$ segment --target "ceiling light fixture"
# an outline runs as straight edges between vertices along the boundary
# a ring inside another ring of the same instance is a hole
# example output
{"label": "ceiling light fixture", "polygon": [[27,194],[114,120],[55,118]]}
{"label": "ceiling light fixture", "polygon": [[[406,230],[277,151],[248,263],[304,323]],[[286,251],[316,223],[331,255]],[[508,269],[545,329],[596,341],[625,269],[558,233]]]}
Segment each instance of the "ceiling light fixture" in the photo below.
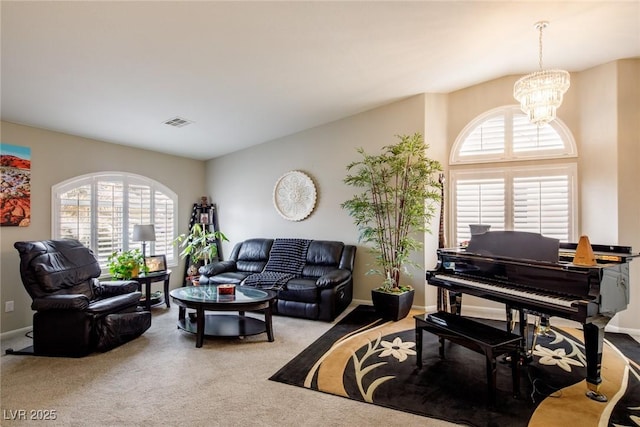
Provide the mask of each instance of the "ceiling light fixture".
{"label": "ceiling light fixture", "polygon": [[535,24],[535,28],[539,31],[539,66],[540,70],[527,75],[519,79],[514,86],[514,98],[519,101],[522,111],[528,115],[530,122],[539,126],[543,126],[556,118],[556,110],[561,105],[564,94],[570,86],[570,76],[568,72],[563,70],[543,70],[542,61],[542,30],[548,26],[548,21],[540,21]]}

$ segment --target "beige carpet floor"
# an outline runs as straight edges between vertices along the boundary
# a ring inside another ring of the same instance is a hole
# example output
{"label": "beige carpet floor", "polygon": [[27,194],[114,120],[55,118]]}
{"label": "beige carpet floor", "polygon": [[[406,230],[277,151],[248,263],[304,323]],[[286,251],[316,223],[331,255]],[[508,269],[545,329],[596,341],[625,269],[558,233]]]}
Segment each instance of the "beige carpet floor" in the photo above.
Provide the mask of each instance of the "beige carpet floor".
{"label": "beige carpet floor", "polygon": [[[451,424],[441,421],[362,403],[268,380],[268,378],[329,329],[334,324],[278,316],[274,316],[275,342],[269,343],[265,334],[239,339],[206,339],[203,348],[195,348],[195,336],[176,329],[177,307],[163,307],[153,308],[152,326],[142,337],[106,353],[96,353],[81,359],[4,355],[7,348],[21,349],[30,344],[30,339],[21,336],[2,341],[0,422],[2,426],[295,426],[446,426]],[[29,420],[30,416],[47,413],[38,411],[55,411],[56,420]],[[22,409],[27,420],[11,418],[21,418]]]}

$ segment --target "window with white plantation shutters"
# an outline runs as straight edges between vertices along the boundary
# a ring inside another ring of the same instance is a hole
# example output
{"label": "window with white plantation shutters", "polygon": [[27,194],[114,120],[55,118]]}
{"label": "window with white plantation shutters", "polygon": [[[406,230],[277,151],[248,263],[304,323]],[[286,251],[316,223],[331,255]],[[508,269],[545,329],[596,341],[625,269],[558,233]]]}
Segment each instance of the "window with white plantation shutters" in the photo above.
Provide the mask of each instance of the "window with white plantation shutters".
{"label": "window with white plantation shutters", "polygon": [[526,114],[522,113],[518,106],[507,106],[492,110],[481,115],[468,124],[458,137],[451,152],[450,165],[502,162],[508,162],[518,160],[528,160],[577,157],[575,142],[568,128],[557,119],[541,127],[530,123]]}
{"label": "window with white plantation shutters", "polygon": [[564,241],[574,240],[576,236],[576,213],[577,151],[573,138],[567,127],[557,119],[550,124],[539,128],[529,122],[527,116],[521,112],[517,106],[506,106],[488,112],[478,117],[465,128],[456,141],[450,157],[450,218],[453,241],[458,244],[470,238],[469,224],[491,224],[491,230],[510,230],[535,232]]}
{"label": "window with white plantation shutters", "polygon": [[75,238],[94,251],[102,267],[106,266],[108,256],[117,251],[141,248],[142,242],[132,242],[133,227],[137,224],[155,224],[156,242],[147,242],[147,254],[166,254],[167,263],[174,266],[177,261],[173,241],[176,235],[176,222],[177,195],[161,184],[148,178],[132,174],[112,172],[84,175],[53,186],[52,192],[53,208],[53,225],[52,235],[56,238]]}

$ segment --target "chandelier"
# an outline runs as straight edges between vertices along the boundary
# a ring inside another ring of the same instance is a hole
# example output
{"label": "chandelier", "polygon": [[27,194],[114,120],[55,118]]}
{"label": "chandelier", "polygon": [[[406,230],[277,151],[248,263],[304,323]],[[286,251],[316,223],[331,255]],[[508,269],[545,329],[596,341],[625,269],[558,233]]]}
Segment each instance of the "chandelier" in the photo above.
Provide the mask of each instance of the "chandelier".
{"label": "chandelier", "polygon": [[539,31],[539,66],[540,70],[527,75],[519,79],[514,86],[514,97],[520,104],[522,111],[528,115],[530,122],[539,126],[543,126],[556,118],[556,110],[561,105],[564,94],[570,86],[570,76],[568,72],[563,70],[544,70],[542,66],[542,30],[548,26],[548,22],[544,21],[540,21],[535,24],[535,28]]}

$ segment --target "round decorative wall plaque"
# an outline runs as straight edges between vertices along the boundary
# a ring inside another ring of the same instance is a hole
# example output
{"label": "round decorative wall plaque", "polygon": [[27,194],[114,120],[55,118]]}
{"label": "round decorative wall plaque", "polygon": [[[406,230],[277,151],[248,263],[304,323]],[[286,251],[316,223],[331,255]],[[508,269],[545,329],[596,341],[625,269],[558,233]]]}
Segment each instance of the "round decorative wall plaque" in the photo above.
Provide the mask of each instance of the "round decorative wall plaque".
{"label": "round decorative wall plaque", "polygon": [[315,207],[316,197],[316,188],[311,178],[302,172],[298,171],[289,171],[279,178],[275,185],[273,193],[273,202],[276,209],[281,216],[286,219],[292,221],[300,221],[309,216]]}

